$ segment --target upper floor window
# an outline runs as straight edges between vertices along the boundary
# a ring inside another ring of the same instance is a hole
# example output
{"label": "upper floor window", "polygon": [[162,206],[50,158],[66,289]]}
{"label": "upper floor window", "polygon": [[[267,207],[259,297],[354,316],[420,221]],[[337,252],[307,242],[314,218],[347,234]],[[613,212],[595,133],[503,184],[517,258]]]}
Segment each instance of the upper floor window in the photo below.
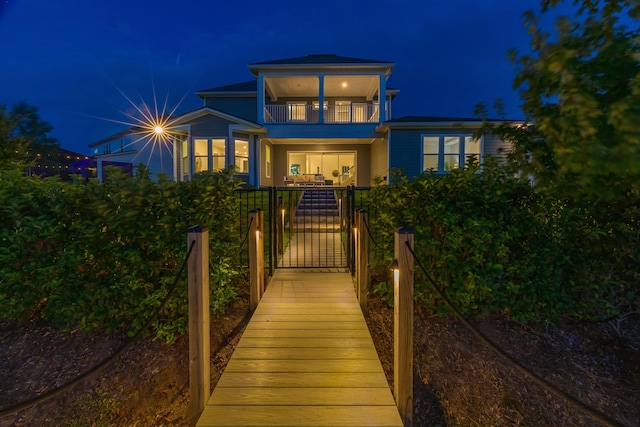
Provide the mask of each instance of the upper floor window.
{"label": "upper floor window", "polygon": [[302,102],[287,102],[287,119],[290,121],[306,121],[306,103]]}
{"label": "upper floor window", "polygon": [[474,139],[472,135],[427,135],[422,137],[422,171],[446,172],[464,166],[473,155],[479,163],[481,154],[481,140]]}

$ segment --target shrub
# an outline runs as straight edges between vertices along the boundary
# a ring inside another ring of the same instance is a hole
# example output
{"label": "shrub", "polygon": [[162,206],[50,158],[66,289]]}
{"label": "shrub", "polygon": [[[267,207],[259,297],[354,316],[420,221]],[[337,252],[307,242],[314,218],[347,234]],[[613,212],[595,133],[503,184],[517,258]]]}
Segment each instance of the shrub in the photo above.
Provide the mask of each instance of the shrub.
{"label": "shrub", "polygon": [[[238,244],[233,225],[239,219],[234,194],[240,183],[225,172],[197,174],[191,182],[170,182],[162,177],[153,182],[146,167],[138,167],[134,177],[127,177],[117,169],[109,170],[109,180],[103,184],[95,180],[63,183],[54,178],[40,179],[22,177],[15,173],[2,173],[0,191],[0,311],[3,316],[24,319],[40,316],[53,322],[88,330],[103,328],[110,330],[123,328],[135,330],[144,324],[165,297],[186,254],[186,231],[190,226],[198,224],[209,228],[210,238],[212,305],[219,313],[228,301],[235,297],[235,283],[240,272],[230,267]],[[171,341],[186,329],[186,275],[182,276],[176,291],[153,325],[156,337]]]}
{"label": "shrub", "polygon": [[[638,270],[637,243],[630,238],[638,232],[637,219],[607,222],[606,228],[578,209],[534,191],[527,179],[514,177],[489,160],[482,170],[471,164],[445,175],[425,174],[410,180],[395,171],[391,185],[376,187],[369,194],[371,204],[377,206],[377,215],[371,221],[371,227],[385,249],[386,257],[375,262],[378,266],[388,264],[393,253],[393,232],[396,227],[407,225],[415,231],[415,253],[436,283],[462,312],[480,315],[501,312],[521,321],[552,321],[562,316],[598,318],[612,313],[613,301],[605,296],[613,294],[631,304],[637,304],[637,294],[620,296],[621,281],[636,280]],[[416,297],[419,302],[436,311],[445,310],[426,278],[416,267]],[[605,269],[623,265],[623,261],[634,268],[616,275],[616,280],[605,280]],[[604,235],[610,243],[601,247]]]}

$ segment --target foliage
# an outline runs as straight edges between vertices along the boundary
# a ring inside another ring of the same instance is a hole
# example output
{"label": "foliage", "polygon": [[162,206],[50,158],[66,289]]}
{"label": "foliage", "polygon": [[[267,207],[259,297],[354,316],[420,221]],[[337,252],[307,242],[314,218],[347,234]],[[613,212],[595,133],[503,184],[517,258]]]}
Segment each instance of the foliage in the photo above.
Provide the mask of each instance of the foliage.
{"label": "foliage", "polygon": [[[210,235],[212,305],[219,313],[227,302],[235,297],[235,285],[239,272],[230,266],[238,245],[233,225],[239,218],[233,191],[240,185],[227,172],[197,174],[191,182],[170,182],[162,177],[156,182],[150,179],[147,168],[139,166],[134,177],[128,177],[116,168],[109,170],[109,180],[103,184],[95,180],[64,183],[55,178],[40,179],[20,176],[20,172],[0,172],[0,311],[6,317],[26,319],[38,316],[64,325],[90,330],[98,328],[138,330],[160,305],[171,287],[178,269],[186,255],[186,230],[196,224],[208,227]],[[183,275],[177,290],[162,311],[154,325],[156,337],[171,341],[186,328],[186,275]]]}
{"label": "foliage", "polygon": [[[482,171],[472,164],[446,175],[425,174],[410,180],[395,171],[391,186],[374,187],[369,194],[370,203],[378,207],[378,214],[370,221],[371,232],[380,237],[378,243],[385,247],[386,259],[377,261],[378,267],[389,265],[393,251],[393,233],[396,227],[405,226],[412,228],[415,234],[415,252],[433,281],[462,312],[480,314],[503,312],[520,321],[552,321],[562,316],[598,318],[612,314],[620,304],[639,304],[635,284],[640,277],[640,261],[637,248],[638,223],[621,218],[606,224],[599,224],[554,199],[534,191],[528,180],[516,177],[489,158]],[[433,310],[445,310],[426,277],[416,268],[416,299]],[[608,233],[615,235],[618,248],[590,246],[591,242]],[[378,284],[374,288],[383,294],[391,291],[386,285]]]}
{"label": "foliage", "polygon": [[6,106],[0,106],[0,169],[10,169],[27,165],[36,158],[38,153],[42,155],[52,149],[58,147],[56,139],[48,136],[52,129],[51,125],[40,119],[37,108],[29,105],[23,101],[13,105],[10,111]]}
{"label": "foliage", "polygon": [[[554,236],[567,262],[568,273],[561,284],[566,287],[580,289],[590,298],[609,308],[603,315],[637,309],[640,232],[640,34],[637,18],[640,14],[640,6],[636,1],[624,0],[601,1],[574,0],[574,16],[557,18],[554,33],[545,32],[539,17],[530,11],[525,14],[526,25],[532,39],[531,52],[520,56],[514,50],[510,55],[518,70],[513,85],[519,89],[527,122],[524,126],[515,126],[511,123],[496,124],[486,123],[480,133],[493,133],[512,143],[513,149],[508,155],[510,172],[532,177],[536,197],[547,201],[548,215],[560,226]],[[543,0],[542,15],[552,13],[561,0]]]}

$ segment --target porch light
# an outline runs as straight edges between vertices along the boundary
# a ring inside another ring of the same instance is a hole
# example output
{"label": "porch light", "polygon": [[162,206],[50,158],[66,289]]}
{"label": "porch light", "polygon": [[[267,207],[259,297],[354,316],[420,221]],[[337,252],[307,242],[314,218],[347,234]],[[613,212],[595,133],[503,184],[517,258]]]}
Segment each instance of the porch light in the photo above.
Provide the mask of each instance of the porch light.
{"label": "porch light", "polygon": [[393,277],[394,289],[398,290],[399,284],[399,270],[400,272],[399,265],[397,259],[394,259],[390,265],[389,267],[390,269],[393,273]]}
{"label": "porch light", "polygon": [[348,86],[347,82],[344,82],[341,84],[342,88],[346,88]]}
{"label": "porch light", "polygon": [[162,126],[158,125],[157,124],[154,128],[154,132],[157,134],[160,134],[164,133],[164,128]]}

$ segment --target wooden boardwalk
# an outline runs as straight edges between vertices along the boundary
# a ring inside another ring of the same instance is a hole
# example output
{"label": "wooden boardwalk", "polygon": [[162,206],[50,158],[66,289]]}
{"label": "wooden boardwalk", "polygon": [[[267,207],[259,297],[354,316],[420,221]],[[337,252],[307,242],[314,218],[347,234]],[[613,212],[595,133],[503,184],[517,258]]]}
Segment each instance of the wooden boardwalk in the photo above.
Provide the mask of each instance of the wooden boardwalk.
{"label": "wooden boardwalk", "polygon": [[363,316],[357,301],[349,273],[318,273],[280,269],[275,274],[216,387],[197,425],[204,426],[403,426]]}

